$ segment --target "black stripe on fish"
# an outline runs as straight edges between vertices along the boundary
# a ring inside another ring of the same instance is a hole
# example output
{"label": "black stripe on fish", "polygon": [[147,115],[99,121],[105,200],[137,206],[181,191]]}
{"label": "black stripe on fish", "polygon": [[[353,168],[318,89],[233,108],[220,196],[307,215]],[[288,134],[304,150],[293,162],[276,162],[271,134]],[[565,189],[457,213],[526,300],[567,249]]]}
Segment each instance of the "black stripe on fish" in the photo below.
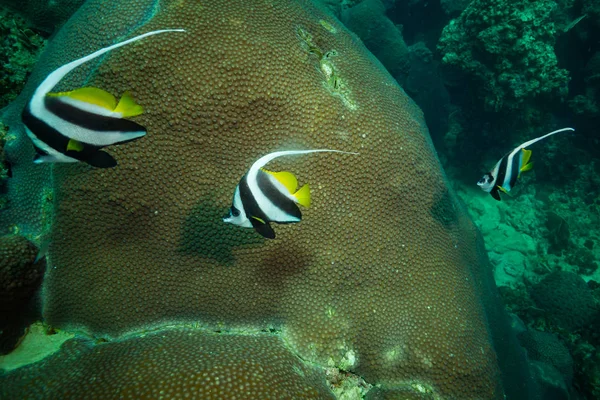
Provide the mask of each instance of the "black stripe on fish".
{"label": "black stripe on fish", "polygon": [[[257,184],[259,188],[268,199],[278,208],[286,214],[301,221],[302,216],[301,212],[295,202],[284,195],[273,183],[270,176],[262,170],[259,170],[257,178]],[[270,218],[270,220],[281,223],[286,223],[291,221],[276,221]]]}
{"label": "black stripe on fish", "polygon": [[497,186],[494,186],[490,192],[490,193],[495,200],[500,201],[501,201],[501,198],[499,194],[499,190]]}
{"label": "black stripe on fish", "polygon": [[[36,138],[58,152],[66,155],[77,160],[85,162],[95,167],[104,168],[113,167],[117,164],[112,156],[100,150],[103,146],[101,147],[83,143],[81,151],[67,150],[68,144],[71,139],[65,136],[42,120],[36,117],[31,113],[29,103],[23,111],[22,116],[23,123]],[[40,156],[48,155],[44,150],[39,148],[33,142],[36,153]]]}
{"label": "black stripe on fish", "polygon": [[[283,195],[273,184],[265,172],[259,170],[257,178],[257,184],[259,189],[273,204],[276,207],[286,214],[296,219],[300,220],[302,216],[300,211],[294,202]],[[239,186],[240,192],[240,196],[247,218],[257,217],[266,222],[270,222],[287,223],[292,221],[278,221],[273,219],[268,215],[264,211],[253,195],[248,185],[246,174],[240,182]]]}
{"label": "black stripe on fish", "polygon": [[242,202],[243,208],[247,218],[250,219],[253,217],[257,217],[266,222],[269,221],[267,217],[259,206],[254,197],[248,185],[247,179],[247,175],[244,175],[239,184],[240,198]]}
{"label": "black stripe on fish", "polygon": [[507,162],[508,155],[505,155],[500,162],[497,174],[498,176],[495,177],[494,187],[503,185],[506,176]]}
{"label": "black stripe on fish", "polygon": [[[134,132],[147,131],[144,127],[130,120],[119,118],[100,115],[87,111],[81,109],[71,104],[69,104],[61,100],[60,97],[47,96],[44,100],[44,104],[46,111],[50,112],[70,123],[83,128],[99,132]],[[119,140],[113,143],[121,143]]]}

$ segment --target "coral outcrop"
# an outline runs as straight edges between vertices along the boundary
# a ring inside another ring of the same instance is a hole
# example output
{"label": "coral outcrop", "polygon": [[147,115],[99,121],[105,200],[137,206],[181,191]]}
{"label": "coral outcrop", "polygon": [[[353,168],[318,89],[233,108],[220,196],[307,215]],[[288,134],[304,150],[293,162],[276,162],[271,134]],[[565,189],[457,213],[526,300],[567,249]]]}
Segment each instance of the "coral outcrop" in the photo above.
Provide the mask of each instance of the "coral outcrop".
{"label": "coral outcrop", "polygon": [[37,28],[50,33],[63,24],[86,0],[0,0],[0,7],[7,7],[19,13],[22,17],[26,19]]}
{"label": "coral outcrop", "polygon": [[443,30],[438,46],[443,58],[443,63],[462,72],[477,83],[480,97],[485,101],[486,108],[490,110],[513,109],[527,101],[544,94],[565,95],[569,78],[566,70],[559,68],[554,48],[558,32],[551,16],[558,4],[552,0],[535,1],[475,0],[457,18],[452,20]]}
{"label": "coral outcrop", "polygon": [[0,320],[4,320],[6,316],[22,310],[23,306],[27,303],[39,287],[41,283],[45,268],[45,260],[35,262],[38,251],[37,247],[21,235],[8,235],[0,237]]}
{"label": "coral outcrop", "polygon": [[573,378],[573,360],[567,348],[560,341],[555,334],[533,330],[529,330],[519,336],[519,340],[526,349],[530,359],[551,365],[559,371],[566,383],[566,386],[569,387]]}
{"label": "coral outcrop", "polygon": [[409,51],[400,31],[385,15],[385,6],[381,0],[365,0],[351,8],[345,9],[341,14],[341,19],[346,26],[360,37],[367,47],[384,65],[389,72],[402,84],[408,73],[410,66]]}
{"label": "coral outcrop", "polygon": [[531,296],[539,308],[545,311],[548,319],[555,327],[573,331],[581,329],[591,324],[598,312],[595,298],[583,279],[574,273],[570,272],[557,271],[550,274],[537,284],[531,288]]}
{"label": "coral outcrop", "polygon": [[24,86],[30,72],[37,59],[42,48],[45,43],[44,39],[38,34],[32,31],[23,19],[13,12],[10,12],[0,6],[0,110],[15,99]]}
{"label": "coral outcrop", "polygon": [[[402,393],[411,398],[501,399],[504,395],[498,363],[517,365],[510,359],[513,347],[493,349],[510,342],[479,234],[449,188],[430,141],[421,112],[387,72],[337,20],[305,1],[267,3],[225,0],[206,2],[156,1],[89,1],[67,22],[49,46],[22,97],[4,117],[18,137],[6,146],[14,170],[8,194],[19,199],[0,218],[8,218],[25,232],[36,233],[48,223],[42,215],[44,186],[51,190],[52,217],[49,273],[44,283],[44,315],[48,323],[66,330],[79,330],[112,342],[92,349],[73,342],[82,359],[99,375],[111,368],[124,373],[114,384],[132,379],[127,368],[137,361],[142,383],[154,366],[153,355],[174,349],[164,360],[180,380],[179,387],[194,385],[196,374],[184,373],[189,342],[200,334],[165,336],[166,347],[158,339],[136,338],[139,332],[171,324],[194,323],[208,330],[276,331],[295,355],[320,367],[334,367],[360,376],[383,396]],[[188,32],[158,35],[118,50],[73,72],[55,90],[93,85],[117,94],[129,89],[146,112],[135,120],[149,129],[146,138],[109,149],[120,161],[115,169],[97,170],[83,164],[32,165],[33,148],[20,131],[17,117],[26,98],[47,73],[65,63],[122,38],[160,28],[185,28]],[[292,148],[327,148],[359,152],[358,157],[335,154],[280,159],[268,168],[293,171],[302,183],[311,183],[313,204],[299,224],[277,226],[277,240],[266,241],[253,231],[222,223],[236,186],[253,161],[268,152]],[[3,390],[14,393],[33,386],[9,380],[15,386]],[[506,389],[528,393],[519,383],[505,384]],[[138,349],[148,349],[148,356],[128,357]],[[96,379],[96,385],[114,388],[109,381]],[[244,370],[251,376],[259,367],[250,364]],[[92,389],[79,381],[75,391]],[[206,352],[218,345],[206,342]],[[528,373],[514,374],[518,382]]]}
{"label": "coral outcrop", "polygon": [[30,306],[35,294],[40,287],[46,266],[45,259],[37,260],[38,249],[34,244],[21,235],[15,234],[0,236],[0,355],[8,353],[13,350],[25,332],[27,326],[30,322]]}
{"label": "coral outcrop", "polygon": [[334,399],[333,393],[328,388],[323,374],[316,367],[306,365],[290,351],[278,337],[267,335],[257,336],[206,334],[193,329],[180,328],[149,333],[142,337],[135,337],[109,343],[95,343],[88,339],[73,339],[64,343],[58,352],[39,363],[0,376],[0,398],[13,398],[14,390],[39,398],[71,398],[114,399],[117,392],[120,398],[140,399],[145,398],[252,399]]}

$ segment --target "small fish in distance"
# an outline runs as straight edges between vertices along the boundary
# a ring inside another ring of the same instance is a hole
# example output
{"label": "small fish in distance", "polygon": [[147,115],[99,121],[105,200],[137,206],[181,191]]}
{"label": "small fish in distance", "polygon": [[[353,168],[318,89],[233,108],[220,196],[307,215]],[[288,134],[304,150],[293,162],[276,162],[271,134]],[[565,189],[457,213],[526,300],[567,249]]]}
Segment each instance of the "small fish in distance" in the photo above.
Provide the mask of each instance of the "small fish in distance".
{"label": "small fish in distance", "polygon": [[297,190],[298,185],[296,177],[291,172],[273,172],[263,169],[265,165],[277,157],[322,152],[331,152],[356,155],[357,153],[325,149],[299,150],[281,151],[268,154],[258,159],[240,181],[235,190],[232,205],[227,216],[223,217],[224,222],[233,224],[242,227],[253,228],[264,237],[271,239],[275,238],[275,233],[269,223],[274,222],[282,224],[301,222],[302,216],[297,204],[309,208],[311,202],[309,185],[306,184]]}
{"label": "small fish in distance", "polygon": [[499,201],[501,200],[499,191],[507,193],[514,187],[521,173],[530,170],[534,164],[529,162],[531,157],[531,150],[527,150],[526,147],[557,133],[568,131],[575,131],[571,128],[562,128],[537,138],[528,141],[520,145],[504,156],[499,160],[491,171],[485,174],[476,184],[484,191],[490,193],[493,198]]}
{"label": "small fish in distance", "polygon": [[104,168],[113,167],[118,164],[113,157],[100,149],[110,145],[131,141],[146,135],[146,130],[143,126],[124,118],[138,115],[143,112],[142,107],[135,102],[129,92],[125,92],[118,103],[113,95],[101,89],[93,87],[84,87],[69,92],[49,93],[67,74],[79,66],[112,50],[147,37],[166,32],[186,32],[182,29],[165,29],[146,33],[101,49],[93,53],[63,65],[48,75],[37,88],[22,114],[22,119],[26,133],[32,141],[36,151],[34,163],[55,162],[74,162],[83,161],[95,167]]}

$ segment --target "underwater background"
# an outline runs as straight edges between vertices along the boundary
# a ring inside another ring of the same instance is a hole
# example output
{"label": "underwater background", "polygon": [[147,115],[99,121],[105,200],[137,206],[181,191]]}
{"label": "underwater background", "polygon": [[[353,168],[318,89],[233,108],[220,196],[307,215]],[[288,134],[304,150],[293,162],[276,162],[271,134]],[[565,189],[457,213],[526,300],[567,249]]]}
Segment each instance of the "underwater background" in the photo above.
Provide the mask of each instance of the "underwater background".
{"label": "underwater background", "polygon": [[[0,398],[155,398],[524,399],[600,399],[600,146],[600,2],[596,0],[314,0],[212,0],[26,1],[0,0],[0,234]],[[129,90],[145,111],[132,119],[148,129],[145,138],[105,148],[119,163],[105,170],[82,163],[33,164],[34,148],[23,127],[21,113],[38,85],[56,68],[99,49],[151,30],[183,27],[186,33],[166,33],[147,38],[80,66],[57,85],[58,92],[93,85],[118,96]],[[312,203],[299,224],[273,225],[278,237],[270,241],[251,230],[223,223],[237,184],[256,159],[275,150],[331,148],[360,155],[317,155],[277,160],[270,169],[292,171],[312,189]],[[531,146],[534,169],[522,174],[517,185],[498,202],[477,187],[477,181],[505,154],[526,141],[567,126],[576,132],[557,134]]]}

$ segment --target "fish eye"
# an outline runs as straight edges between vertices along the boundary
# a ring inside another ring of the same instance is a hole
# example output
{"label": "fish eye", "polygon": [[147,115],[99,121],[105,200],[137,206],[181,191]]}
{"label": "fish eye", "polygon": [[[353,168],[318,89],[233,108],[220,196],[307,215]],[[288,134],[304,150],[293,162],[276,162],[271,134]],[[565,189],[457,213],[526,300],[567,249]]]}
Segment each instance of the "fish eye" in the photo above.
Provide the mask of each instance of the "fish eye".
{"label": "fish eye", "polygon": [[234,217],[238,217],[240,214],[240,212],[236,207],[232,206],[230,210],[230,215]]}

